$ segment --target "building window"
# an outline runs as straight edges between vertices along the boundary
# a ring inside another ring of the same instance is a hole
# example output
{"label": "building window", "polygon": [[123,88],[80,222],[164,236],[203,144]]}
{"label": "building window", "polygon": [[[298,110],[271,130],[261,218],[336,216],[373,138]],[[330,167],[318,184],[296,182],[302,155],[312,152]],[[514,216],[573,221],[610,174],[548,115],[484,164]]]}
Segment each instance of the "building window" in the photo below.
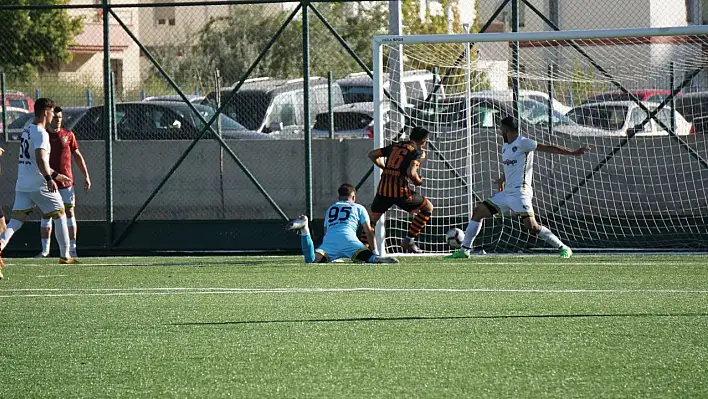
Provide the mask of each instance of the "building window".
{"label": "building window", "polygon": [[[174,26],[175,24],[175,7],[158,7],[153,9],[154,15],[154,19],[155,25],[159,26],[163,26],[167,25]],[[153,0],[153,2],[158,3],[164,3],[164,0]],[[167,0],[168,3],[173,1]]]}

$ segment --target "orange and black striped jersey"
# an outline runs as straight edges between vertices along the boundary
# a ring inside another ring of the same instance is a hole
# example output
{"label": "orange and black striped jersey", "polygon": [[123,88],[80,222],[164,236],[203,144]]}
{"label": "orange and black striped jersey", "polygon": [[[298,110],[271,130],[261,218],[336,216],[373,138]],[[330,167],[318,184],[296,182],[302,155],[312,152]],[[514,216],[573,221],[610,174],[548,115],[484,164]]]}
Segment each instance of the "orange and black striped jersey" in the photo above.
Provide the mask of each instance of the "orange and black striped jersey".
{"label": "orange and black striped jersey", "polygon": [[377,194],[381,196],[396,198],[410,196],[408,169],[412,162],[420,162],[423,153],[413,141],[405,141],[392,144],[381,149],[383,156],[387,158],[377,190]]}

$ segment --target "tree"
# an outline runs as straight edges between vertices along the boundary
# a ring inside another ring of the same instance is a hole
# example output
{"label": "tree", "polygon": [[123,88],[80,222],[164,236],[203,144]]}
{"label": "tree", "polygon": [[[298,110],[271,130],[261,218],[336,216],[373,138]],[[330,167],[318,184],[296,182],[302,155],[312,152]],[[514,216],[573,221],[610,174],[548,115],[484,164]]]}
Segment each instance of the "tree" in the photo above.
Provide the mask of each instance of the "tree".
{"label": "tree", "polygon": [[[0,71],[6,72],[11,79],[28,80],[33,74],[56,69],[61,63],[70,62],[72,55],[69,49],[76,35],[83,31],[82,17],[71,17],[65,9],[42,9],[40,10],[17,10],[0,12],[0,23],[3,33],[0,39]],[[66,4],[68,0],[4,0],[3,5],[26,5],[30,4],[57,5]]]}

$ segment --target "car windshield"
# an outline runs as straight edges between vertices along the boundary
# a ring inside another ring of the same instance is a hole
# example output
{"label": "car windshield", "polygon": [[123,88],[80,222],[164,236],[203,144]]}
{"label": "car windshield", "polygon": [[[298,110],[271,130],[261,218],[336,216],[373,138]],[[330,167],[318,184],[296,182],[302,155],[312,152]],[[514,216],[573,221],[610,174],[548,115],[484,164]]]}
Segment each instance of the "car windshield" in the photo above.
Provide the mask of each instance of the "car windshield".
{"label": "car windshield", "polygon": [[20,116],[7,126],[9,127],[7,128],[14,129],[22,129],[27,126],[29,126],[32,122],[34,117],[34,113],[28,113]]}
{"label": "car windshield", "polygon": [[625,124],[627,115],[627,107],[618,105],[613,106],[607,105],[596,105],[594,106],[589,106],[577,107],[568,112],[567,116],[576,122],[581,125],[608,130],[621,130]]}
{"label": "car windshield", "polygon": [[345,103],[369,102],[373,102],[373,86],[343,86],[342,90]]}
{"label": "car windshield", "polygon": [[[240,124],[236,121],[229,117],[223,114],[219,114],[222,129],[237,130],[248,130],[244,126]],[[216,111],[208,107],[198,107],[198,110],[204,119],[208,121],[212,118]],[[200,118],[194,117],[195,125],[198,130],[202,130],[205,125]],[[212,127],[216,128],[216,120],[212,125]]]}
{"label": "car windshield", "polygon": [[[532,100],[528,99],[519,102],[519,106],[520,118],[532,124],[549,123],[549,108],[546,104]],[[568,125],[575,124],[571,119],[559,112],[554,110],[552,116],[553,124],[560,125]]]}
{"label": "car windshield", "polygon": [[[224,109],[224,114],[244,126],[249,130],[259,130],[264,122],[269,107],[271,102],[271,97],[269,93],[263,91],[249,90],[236,92],[234,97]],[[223,101],[231,95],[231,90],[222,90],[221,95]]]}

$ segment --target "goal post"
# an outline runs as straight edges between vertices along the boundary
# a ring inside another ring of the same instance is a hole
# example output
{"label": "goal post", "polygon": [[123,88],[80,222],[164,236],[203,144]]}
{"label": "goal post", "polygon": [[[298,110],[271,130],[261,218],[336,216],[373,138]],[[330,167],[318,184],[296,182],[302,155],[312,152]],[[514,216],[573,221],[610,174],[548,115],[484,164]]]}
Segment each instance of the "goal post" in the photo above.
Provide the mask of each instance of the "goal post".
{"label": "goal post", "polygon": [[[534,165],[534,208],[537,220],[552,229],[560,238],[575,248],[707,249],[708,183],[708,26],[694,25],[681,27],[601,30],[432,35],[390,35],[373,37],[374,146],[378,148],[406,138],[411,126],[423,126],[431,132],[426,158],[420,166],[424,184],[415,189],[430,199],[436,209],[417,242],[426,252],[443,253],[451,251],[444,238],[448,228],[464,228],[476,204],[496,193],[494,181],[501,173],[499,120],[518,111],[520,133],[542,143],[574,148],[586,144],[594,149],[584,157],[568,157],[552,154],[536,154]],[[548,247],[522,229],[514,215],[501,215],[487,220],[474,248],[496,251],[540,250]],[[412,216],[392,208],[376,226],[377,243],[382,252],[401,252],[399,241],[405,237]],[[512,43],[519,43],[519,68],[512,68]],[[374,183],[377,187],[382,171],[376,167]],[[517,83],[520,95],[516,101],[511,89]]]}

